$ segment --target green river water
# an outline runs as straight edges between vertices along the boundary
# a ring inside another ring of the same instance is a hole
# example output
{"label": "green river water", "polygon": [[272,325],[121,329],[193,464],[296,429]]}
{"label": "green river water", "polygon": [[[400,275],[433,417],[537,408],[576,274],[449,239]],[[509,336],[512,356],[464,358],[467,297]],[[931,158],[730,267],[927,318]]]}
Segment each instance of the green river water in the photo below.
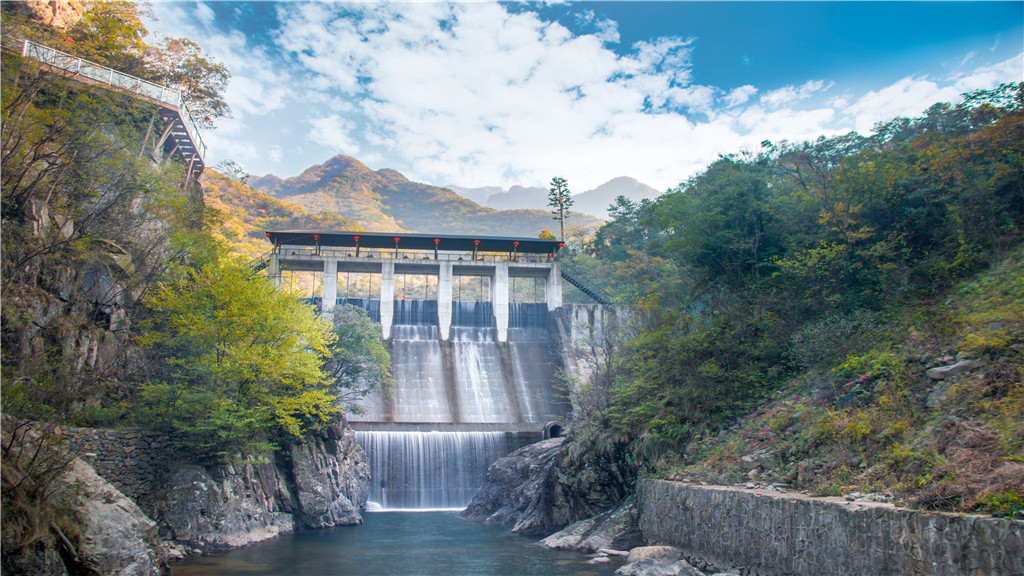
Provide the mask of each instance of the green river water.
{"label": "green river water", "polygon": [[602,565],[588,564],[589,556],[581,553],[551,550],[536,544],[536,539],[511,534],[504,528],[489,526],[459,518],[455,512],[383,512],[364,514],[364,525],[303,532],[284,536],[264,543],[209,556],[191,558],[173,566],[174,576],[247,576],[270,575],[323,576],[341,575],[394,576],[432,575],[447,576],[610,576],[623,562],[617,561]]}

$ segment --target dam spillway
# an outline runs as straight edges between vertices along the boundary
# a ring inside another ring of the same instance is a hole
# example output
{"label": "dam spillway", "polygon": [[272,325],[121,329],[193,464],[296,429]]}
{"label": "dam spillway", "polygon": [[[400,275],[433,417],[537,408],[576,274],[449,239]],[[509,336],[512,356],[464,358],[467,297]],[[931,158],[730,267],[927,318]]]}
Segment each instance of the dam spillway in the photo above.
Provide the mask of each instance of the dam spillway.
{"label": "dam spillway", "polygon": [[520,314],[532,314],[532,321],[518,320],[520,327],[510,328],[508,342],[497,342],[496,331],[486,313],[488,308],[477,302],[453,302],[455,314],[450,341],[442,341],[437,326],[424,323],[419,312],[435,308],[430,301],[396,301],[396,319],[390,344],[393,375],[392,388],[367,399],[367,412],[350,418],[371,463],[371,501],[383,509],[429,509],[466,507],[481,484],[489,464],[525,444],[541,439],[544,423],[565,418],[566,406],[555,401],[552,386],[560,363],[546,325],[548,315],[536,312],[544,305],[515,306]]}
{"label": "dam spillway", "polygon": [[274,246],[267,265],[269,275],[281,284],[283,274],[313,274],[313,300],[327,316],[339,305],[359,307],[379,325],[392,357],[392,384],[363,400],[365,412],[348,418],[371,463],[371,506],[387,509],[463,508],[470,502],[491,463],[519,447],[543,438],[546,424],[564,420],[569,403],[559,401],[555,389],[556,374],[564,363],[553,336],[555,311],[561,307],[561,278],[556,254],[562,243],[551,240],[296,231],[267,232]]}

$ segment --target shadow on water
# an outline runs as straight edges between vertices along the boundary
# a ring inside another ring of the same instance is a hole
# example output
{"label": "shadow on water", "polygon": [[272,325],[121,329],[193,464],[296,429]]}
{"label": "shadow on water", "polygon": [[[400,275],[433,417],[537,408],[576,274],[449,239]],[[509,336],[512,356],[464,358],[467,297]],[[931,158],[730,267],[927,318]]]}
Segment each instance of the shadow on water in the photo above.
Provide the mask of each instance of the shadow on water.
{"label": "shadow on water", "polygon": [[215,555],[189,559],[172,567],[174,576],[199,576],[222,575],[233,576],[282,575],[324,576],[338,575],[397,576],[423,575],[452,576],[611,576],[622,561],[599,565],[587,564],[589,557],[581,553],[551,550],[537,545],[534,539],[508,533],[506,529],[461,519],[453,512],[417,512],[413,513],[367,513],[364,525],[305,532],[284,536],[268,542]]}

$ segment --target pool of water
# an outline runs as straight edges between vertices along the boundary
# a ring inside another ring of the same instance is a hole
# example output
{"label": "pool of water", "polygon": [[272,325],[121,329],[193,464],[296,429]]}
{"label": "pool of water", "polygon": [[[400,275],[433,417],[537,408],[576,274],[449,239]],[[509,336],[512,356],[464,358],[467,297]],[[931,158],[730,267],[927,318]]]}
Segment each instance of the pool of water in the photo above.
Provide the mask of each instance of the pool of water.
{"label": "pool of water", "polygon": [[424,575],[453,576],[610,576],[623,563],[619,561],[598,565],[588,564],[589,556],[574,552],[550,550],[536,544],[536,539],[510,534],[506,529],[461,519],[453,512],[385,512],[364,514],[364,525],[302,532],[285,536],[263,543],[214,555],[190,558],[172,566],[174,576],[231,576],[282,575],[321,576],[337,575],[400,576]]}

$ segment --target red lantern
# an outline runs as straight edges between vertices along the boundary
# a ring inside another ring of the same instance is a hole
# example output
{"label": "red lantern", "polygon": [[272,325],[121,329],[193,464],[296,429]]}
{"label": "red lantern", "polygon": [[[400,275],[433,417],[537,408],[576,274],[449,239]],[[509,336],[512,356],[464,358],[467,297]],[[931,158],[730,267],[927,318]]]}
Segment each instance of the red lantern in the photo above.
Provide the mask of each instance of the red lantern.
{"label": "red lantern", "polygon": [[353,238],[356,243],[358,243],[360,239],[360,237],[358,236],[354,236]]}

